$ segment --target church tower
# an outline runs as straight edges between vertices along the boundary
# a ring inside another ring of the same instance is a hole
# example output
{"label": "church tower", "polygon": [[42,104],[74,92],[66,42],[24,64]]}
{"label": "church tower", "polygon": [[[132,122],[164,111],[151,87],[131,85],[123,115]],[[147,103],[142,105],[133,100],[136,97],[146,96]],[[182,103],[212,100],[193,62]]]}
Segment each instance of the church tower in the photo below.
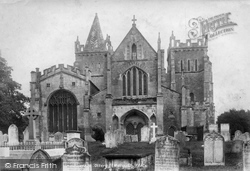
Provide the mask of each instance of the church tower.
{"label": "church tower", "polygon": [[168,71],[170,72],[169,76],[171,81],[170,86],[173,89],[181,93],[182,95],[182,102],[181,115],[182,119],[181,126],[184,127],[204,127],[205,131],[207,129],[207,125],[214,122],[214,114],[213,91],[212,68],[212,64],[209,59],[207,55],[207,49],[208,47],[206,38],[198,39],[196,43],[192,43],[189,38],[185,43],[181,43],[179,39],[177,41],[173,33],[170,38],[170,43],[168,51]]}

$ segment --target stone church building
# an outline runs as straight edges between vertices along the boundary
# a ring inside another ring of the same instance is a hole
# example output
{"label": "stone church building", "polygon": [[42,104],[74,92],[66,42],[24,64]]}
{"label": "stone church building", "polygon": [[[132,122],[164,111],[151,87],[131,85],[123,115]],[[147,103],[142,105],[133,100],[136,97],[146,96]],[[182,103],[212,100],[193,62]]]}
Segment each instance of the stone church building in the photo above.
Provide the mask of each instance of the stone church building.
{"label": "stone church building", "polygon": [[[37,111],[40,115],[36,121],[36,137],[40,138],[44,141],[48,140],[50,134],[60,131],[65,132],[69,130],[77,130],[82,131],[82,135],[86,140],[91,139],[92,128],[97,128],[101,129],[105,132],[110,129],[124,129],[127,134],[138,134],[140,140],[140,129],[145,125],[149,126],[154,122],[158,126],[157,133],[173,135],[174,131],[182,129],[190,130],[195,133],[197,128],[201,127],[203,132],[207,129],[207,125],[214,122],[213,84],[212,79],[212,65],[207,54],[207,41],[204,39],[200,39],[195,43],[188,40],[183,44],[171,34],[169,47],[166,53],[161,47],[161,39],[159,34],[158,41],[158,50],[154,50],[137,28],[134,18],[131,28],[118,47],[113,49],[109,35],[104,39],[102,33],[98,17],[96,14],[85,45],[81,44],[78,39],[75,42],[75,61],[73,66],[60,64],[46,69],[41,73],[38,68],[31,72],[31,80],[30,84],[31,96],[31,107]],[[163,60],[165,55],[168,61]],[[167,61],[167,70],[164,66]]]}

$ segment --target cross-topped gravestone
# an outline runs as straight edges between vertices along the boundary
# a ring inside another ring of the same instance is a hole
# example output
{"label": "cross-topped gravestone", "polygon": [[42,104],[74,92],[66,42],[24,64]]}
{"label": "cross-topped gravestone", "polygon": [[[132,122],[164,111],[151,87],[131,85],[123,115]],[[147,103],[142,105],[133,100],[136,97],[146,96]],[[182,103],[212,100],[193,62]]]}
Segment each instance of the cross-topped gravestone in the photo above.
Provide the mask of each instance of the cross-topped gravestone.
{"label": "cross-topped gravestone", "polygon": [[133,20],[132,18],[133,24],[133,26],[137,25],[134,23],[138,20],[136,18],[135,20],[135,15],[133,15]]}
{"label": "cross-topped gravestone", "polygon": [[29,107],[25,113],[25,116],[28,116],[29,120],[29,127],[28,125],[29,129],[29,140],[34,140],[35,136],[34,135],[34,120],[37,119],[38,115],[39,117],[39,114],[31,105],[30,109]]}
{"label": "cross-topped gravestone", "polygon": [[153,123],[151,127],[152,129],[152,134],[151,143],[156,141],[156,129],[158,126],[154,124],[156,123]]}

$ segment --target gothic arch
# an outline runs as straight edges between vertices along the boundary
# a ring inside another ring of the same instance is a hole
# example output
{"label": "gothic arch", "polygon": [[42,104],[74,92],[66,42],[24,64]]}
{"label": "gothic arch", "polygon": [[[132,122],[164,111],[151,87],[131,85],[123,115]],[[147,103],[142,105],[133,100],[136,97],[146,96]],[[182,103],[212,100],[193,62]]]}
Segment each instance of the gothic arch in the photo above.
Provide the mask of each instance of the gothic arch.
{"label": "gothic arch", "polygon": [[148,84],[149,76],[146,72],[139,68],[135,66],[133,66],[126,70],[122,75],[122,84],[123,96],[135,96],[148,95]]}
{"label": "gothic arch", "polygon": [[79,105],[80,104],[77,98],[74,93],[69,90],[65,89],[59,89],[57,90],[56,90],[50,93],[50,94],[47,98],[46,103],[45,101],[44,105],[47,106],[49,101],[51,98],[52,95],[53,97],[53,93],[54,94],[58,91],[64,90],[65,91],[72,94],[76,100],[77,105]]}
{"label": "gothic arch", "polygon": [[146,115],[142,112],[136,109],[132,109],[126,113],[121,117],[121,123],[123,123],[123,125],[126,131],[126,134],[131,135],[138,135],[138,139],[140,142],[141,136],[141,129],[144,125],[148,125],[149,123],[149,119],[147,115]]}
{"label": "gothic arch", "polygon": [[79,104],[74,94],[69,91],[64,89],[60,89],[52,93],[51,94],[48,99],[47,106],[48,104],[48,116],[47,114],[49,132],[64,132],[68,130],[77,130],[77,105]]}
{"label": "gothic arch", "polygon": [[113,128],[115,130],[119,128],[119,119],[115,114],[112,118]]}

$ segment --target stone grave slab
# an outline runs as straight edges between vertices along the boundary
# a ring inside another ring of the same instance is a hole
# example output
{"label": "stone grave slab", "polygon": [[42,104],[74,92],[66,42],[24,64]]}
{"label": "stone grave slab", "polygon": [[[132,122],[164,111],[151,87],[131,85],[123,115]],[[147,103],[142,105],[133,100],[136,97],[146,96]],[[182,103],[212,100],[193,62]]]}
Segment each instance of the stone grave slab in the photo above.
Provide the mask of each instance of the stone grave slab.
{"label": "stone grave slab", "polygon": [[119,145],[124,143],[124,137],[125,133],[124,130],[121,130],[119,129],[114,131],[117,144]]}
{"label": "stone grave slab", "polygon": [[23,132],[23,140],[24,144],[28,139],[29,141],[29,128],[27,126]]}
{"label": "stone grave slab", "polygon": [[243,133],[239,130],[236,130],[234,135],[234,139],[232,140],[235,140],[239,138],[239,136]]}
{"label": "stone grave slab", "polygon": [[92,171],[90,156],[83,140],[79,138],[73,138],[66,142],[68,143],[67,144],[66,151],[62,157],[62,170],[65,171]]}
{"label": "stone grave slab", "polygon": [[112,148],[117,147],[116,137],[114,132],[113,131],[109,131],[105,133],[105,142],[106,148]]}
{"label": "stone grave slab", "polygon": [[19,145],[19,141],[18,130],[17,126],[15,124],[11,124],[8,129],[8,144],[13,146],[18,145]]}
{"label": "stone grave slab", "polygon": [[131,137],[131,135],[125,135],[124,138],[124,142],[132,142]]}
{"label": "stone grave slab", "polygon": [[60,132],[56,132],[54,136],[55,138],[55,142],[62,142],[64,139],[63,134]]}
{"label": "stone grave slab", "polygon": [[221,165],[225,165],[224,147],[224,140],[223,136],[222,136],[218,133],[214,131],[213,132],[208,134],[204,139],[204,165],[206,166]]}
{"label": "stone grave slab", "polygon": [[141,129],[141,142],[149,142],[150,140],[150,128],[149,127],[145,125],[145,127],[144,125]]}
{"label": "stone grave slab", "polygon": [[175,137],[180,143],[180,147],[182,150],[185,146],[186,148],[186,135],[181,131],[179,131],[175,136]]}
{"label": "stone grave slab", "polygon": [[235,140],[233,141],[232,150],[231,148],[232,153],[241,153],[243,149],[243,147],[244,141],[240,140]]}
{"label": "stone grave slab", "polygon": [[214,132],[212,131],[218,132],[218,125],[216,124],[210,124],[209,127],[209,132]]}
{"label": "stone grave slab", "polygon": [[134,142],[138,142],[138,135],[131,135],[131,141]]}
{"label": "stone grave slab", "polygon": [[170,136],[162,136],[157,138],[155,146],[155,171],[179,171],[179,142],[174,138]]}

